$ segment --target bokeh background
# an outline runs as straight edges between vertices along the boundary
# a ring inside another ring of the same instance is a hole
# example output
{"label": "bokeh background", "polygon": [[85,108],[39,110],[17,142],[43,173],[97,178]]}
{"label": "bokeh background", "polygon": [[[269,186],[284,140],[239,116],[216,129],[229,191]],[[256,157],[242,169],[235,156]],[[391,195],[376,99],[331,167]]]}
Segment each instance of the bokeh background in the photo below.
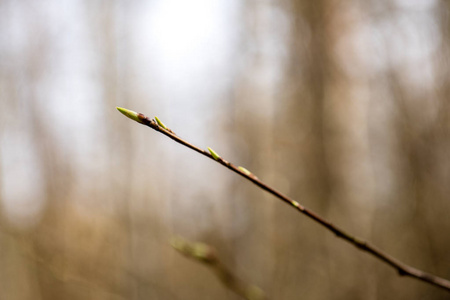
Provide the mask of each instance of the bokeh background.
{"label": "bokeh background", "polygon": [[220,166],[161,135],[122,116],[114,107],[121,106],[152,116],[156,115],[180,136],[203,148],[210,146],[228,160],[249,169],[265,181],[346,230],[369,241],[407,264],[450,279],[450,4],[447,0],[373,0],[369,1],[307,0],[238,0],[64,1],[0,0],[0,299],[240,299],[219,282],[207,267],[180,255],[167,242],[174,234],[215,246],[223,262],[245,281],[257,284],[273,299],[449,299],[449,293],[413,279],[399,277],[394,270],[348,244],[278,200]]}

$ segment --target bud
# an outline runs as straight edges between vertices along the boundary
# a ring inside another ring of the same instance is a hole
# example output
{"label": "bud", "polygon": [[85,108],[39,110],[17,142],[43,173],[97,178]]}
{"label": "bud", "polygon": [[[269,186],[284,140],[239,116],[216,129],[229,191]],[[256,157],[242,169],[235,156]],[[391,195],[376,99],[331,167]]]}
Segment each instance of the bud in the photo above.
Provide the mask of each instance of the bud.
{"label": "bud", "polygon": [[221,158],[214,150],[209,147],[208,148],[208,149],[210,153],[215,160],[219,160]]}
{"label": "bud", "polygon": [[203,243],[197,243],[191,242],[182,238],[182,237],[178,236],[171,238],[170,243],[172,247],[183,254],[204,262],[209,263],[213,263],[217,260],[216,253],[215,249],[208,245]]}
{"label": "bud", "polygon": [[252,173],[248,170],[245,168],[241,166],[239,166],[238,169],[248,176],[250,176]]}
{"label": "bud", "polygon": [[140,117],[139,118],[139,113],[138,113],[134,111],[119,107],[116,107],[118,111],[119,111],[126,116],[131,119],[137,122],[142,123],[143,123]]}
{"label": "bud", "polygon": [[156,115],[155,118],[155,119],[159,126],[165,129],[165,130],[169,130],[168,129],[164,123],[162,122],[161,121]]}

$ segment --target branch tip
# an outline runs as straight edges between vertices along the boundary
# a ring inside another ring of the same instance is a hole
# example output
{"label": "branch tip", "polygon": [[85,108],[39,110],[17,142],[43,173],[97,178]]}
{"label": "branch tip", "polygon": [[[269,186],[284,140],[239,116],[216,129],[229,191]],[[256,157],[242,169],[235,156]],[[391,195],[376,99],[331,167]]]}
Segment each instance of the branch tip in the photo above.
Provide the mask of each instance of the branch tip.
{"label": "branch tip", "polygon": [[130,110],[120,107],[116,107],[116,109],[124,115],[133,120],[139,123],[143,123],[140,117],[139,118],[139,113],[138,113],[134,111]]}

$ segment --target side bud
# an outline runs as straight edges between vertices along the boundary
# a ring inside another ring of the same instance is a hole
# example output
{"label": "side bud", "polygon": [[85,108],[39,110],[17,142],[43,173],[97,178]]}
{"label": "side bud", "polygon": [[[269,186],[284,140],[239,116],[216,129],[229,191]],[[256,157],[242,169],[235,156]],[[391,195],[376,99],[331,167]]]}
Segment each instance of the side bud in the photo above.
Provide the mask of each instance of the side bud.
{"label": "side bud", "polygon": [[167,126],[156,116],[155,115],[155,119],[159,126],[165,129],[166,130],[168,130]]}
{"label": "side bud", "polygon": [[209,147],[208,148],[208,149],[210,153],[215,160],[219,160],[221,158],[214,150]]}

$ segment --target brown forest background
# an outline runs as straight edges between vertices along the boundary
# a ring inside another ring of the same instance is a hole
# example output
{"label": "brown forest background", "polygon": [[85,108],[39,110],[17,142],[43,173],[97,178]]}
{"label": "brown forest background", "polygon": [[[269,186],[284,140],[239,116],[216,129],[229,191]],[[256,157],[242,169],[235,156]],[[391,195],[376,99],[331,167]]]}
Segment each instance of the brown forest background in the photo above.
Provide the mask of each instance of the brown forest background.
{"label": "brown forest background", "polygon": [[[160,23],[155,23],[163,1],[0,1],[0,179],[0,299],[237,299],[206,267],[184,257],[172,249],[167,241],[174,235],[208,243],[217,249],[221,258],[241,279],[259,285],[273,299],[449,299],[447,292],[412,279],[399,277],[392,269],[341,240],[281,202],[218,165],[152,131],[129,120],[115,110],[115,106],[127,107],[152,117],[157,114],[177,134],[202,147],[210,146],[228,160],[251,170],[262,179],[353,234],[367,240],[406,263],[450,280],[450,1],[394,1],[270,0],[173,2]],[[220,31],[200,23],[200,38],[176,42],[198,19],[221,15]],[[166,24],[157,29],[153,24]]]}

